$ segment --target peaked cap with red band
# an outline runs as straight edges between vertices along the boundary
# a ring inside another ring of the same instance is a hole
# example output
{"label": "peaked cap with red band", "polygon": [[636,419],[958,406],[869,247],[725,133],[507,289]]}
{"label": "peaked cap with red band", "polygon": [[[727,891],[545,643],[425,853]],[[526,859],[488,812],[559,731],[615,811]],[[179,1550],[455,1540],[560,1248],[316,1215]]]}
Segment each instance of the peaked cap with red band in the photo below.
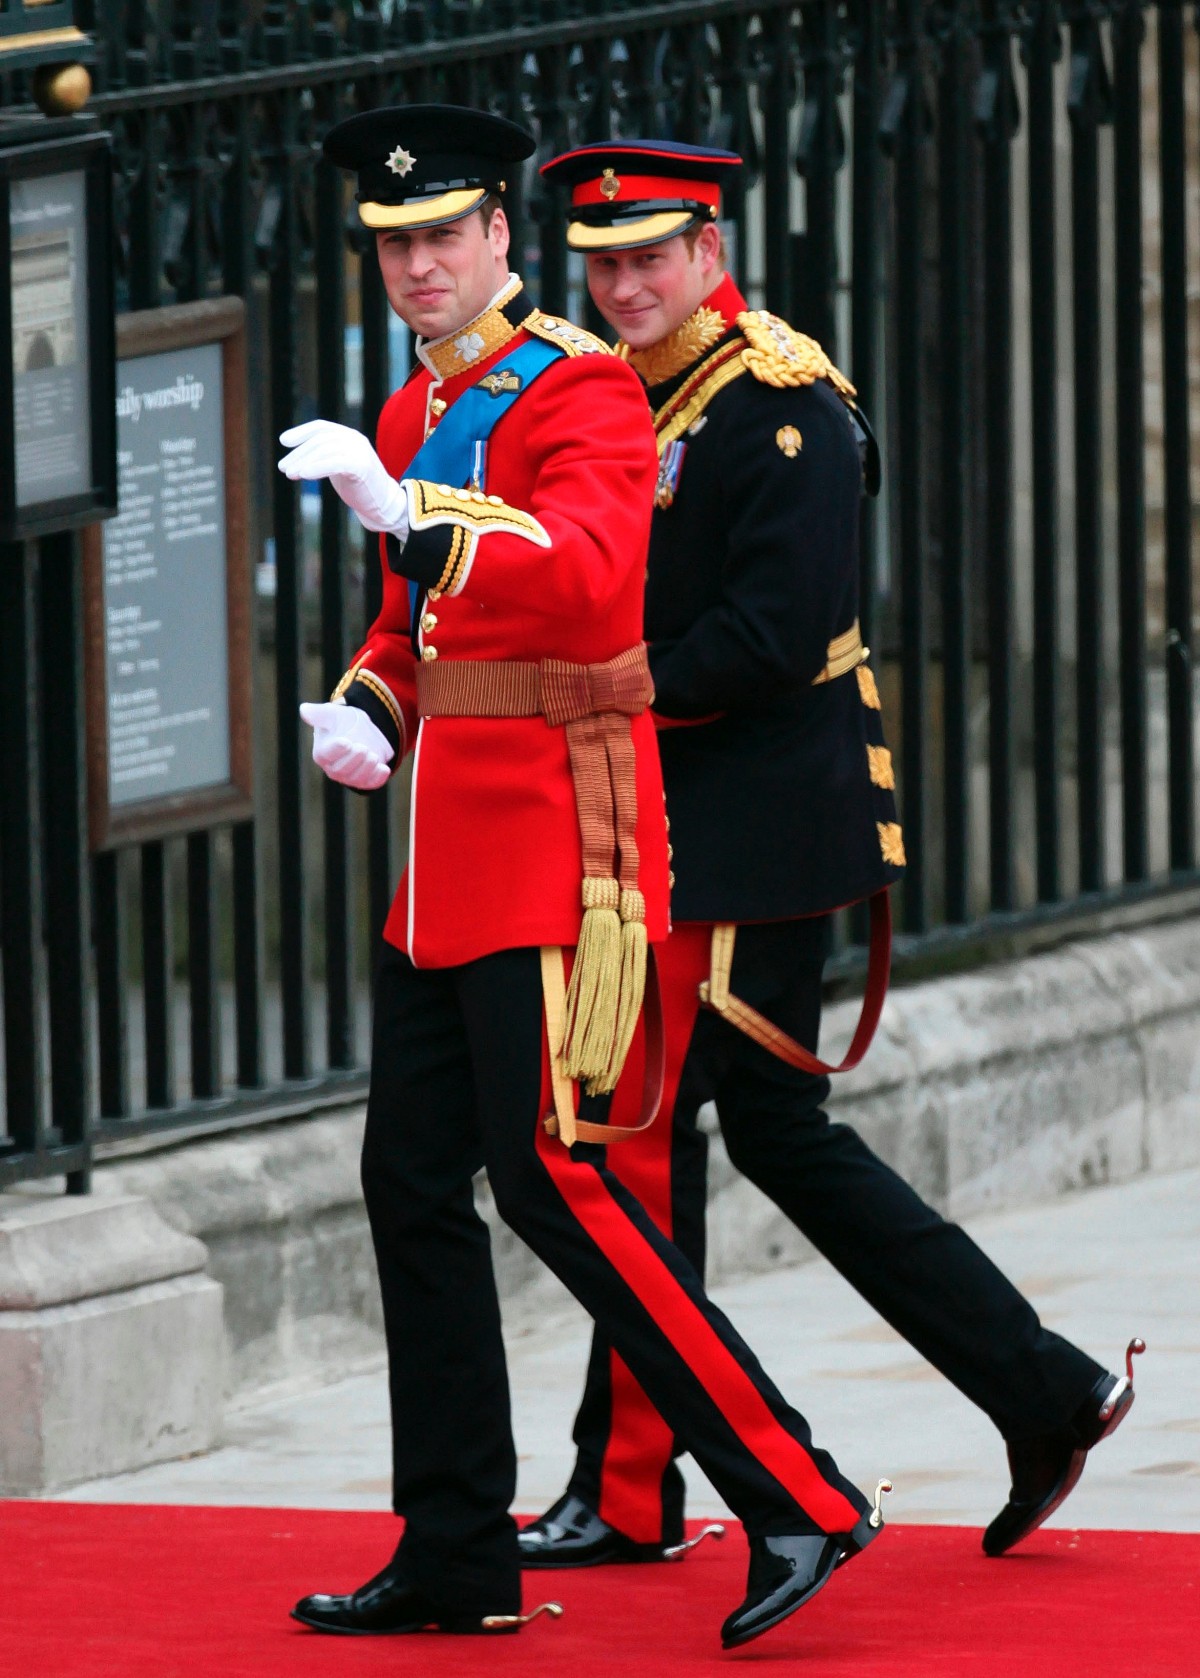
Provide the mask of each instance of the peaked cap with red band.
{"label": "peaked cap with red band", "polygon": [[625,250],[658,243],[718,217],[721,181],[743,161],[736,153],[668,141],[644,140],[615,140],[581,146],[543,164],[541,174],[571,189],[567,243],[571,248],[586,252]]}

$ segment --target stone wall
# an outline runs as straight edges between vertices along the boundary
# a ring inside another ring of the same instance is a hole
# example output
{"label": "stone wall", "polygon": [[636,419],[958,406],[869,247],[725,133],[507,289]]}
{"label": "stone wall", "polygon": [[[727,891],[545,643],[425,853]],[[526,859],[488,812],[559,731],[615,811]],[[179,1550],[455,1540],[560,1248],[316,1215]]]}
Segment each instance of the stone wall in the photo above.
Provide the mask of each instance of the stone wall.
{"label": "stone wall", "polygon": [[[839,1082],[832,1106],[834,1117],[853,1124],[930,1199],[957,1216],[988,1207],[1026,1205],[1073,1189],[1200,1161],[1200,919],[1188,919],[1063,945],[1053,952],[893,990],[878,1039],[862,1069]],[[229,1395],[239,1399],[282,1383],[334,1379],[380,1354],[381,1337],[372,1258],[356,1173],[363,1111],[355,1109],[109,1164],[97,1171],[97,1195],[144,1195],[172,1227],[205,1242],[209,1275],[224,1287]],[[804,1257],[806,1244],[765,1199],[734,1174],[717,1139],[713,1141],[709,1275],[720,1279]],[[513,1321],[538,1307],[538,1263],[495,1218],[485,1186],[479,1192],[491,1227],[500,1285]],[[846,1001],[828,1011],[823,1047],[831,1053],[851,1030],[858,1004]]]}

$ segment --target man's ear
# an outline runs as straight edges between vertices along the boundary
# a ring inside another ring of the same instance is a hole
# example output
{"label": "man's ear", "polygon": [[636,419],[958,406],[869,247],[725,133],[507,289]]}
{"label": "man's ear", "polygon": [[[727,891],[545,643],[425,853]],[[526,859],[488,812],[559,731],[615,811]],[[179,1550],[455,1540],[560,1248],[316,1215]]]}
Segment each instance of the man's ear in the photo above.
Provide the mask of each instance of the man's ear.
{"label": "man's ear", "polygon": [[702,226],[697,236],[694,249],[696,257],[700,262],[703,271],[706,276],[714,271],[719,261],[721,246],[721,234],[716,222],[709,221]]}
{"label": "man's ear", "polygon": [[496,207],[489,228],[489,235],[496,257],[506,257],[510,246],[511,236],[509,223],[502,207]]}

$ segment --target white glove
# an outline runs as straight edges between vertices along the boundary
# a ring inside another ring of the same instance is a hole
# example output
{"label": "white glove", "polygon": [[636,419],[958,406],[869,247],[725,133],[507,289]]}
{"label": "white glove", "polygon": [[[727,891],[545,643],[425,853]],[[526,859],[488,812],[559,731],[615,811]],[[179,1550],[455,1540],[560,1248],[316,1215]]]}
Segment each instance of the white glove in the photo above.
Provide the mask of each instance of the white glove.
{"label": "white glove", "polygon": [[277,465],[291,480],[328,478],[336,492],[368,530],[393,534],[403,543],[409,532],[407,498],[398,481],[390,476],[367,437],[352,428],[318,418],[282,432],[279,441],[291,451]]}
{"label": "white glove", "polygon": [[391,744],[365,711],[356,706],[336,702],[318,703],[305,702],[299,708],[301,719],[314,729],[313,761],[334,781],[360,791],[370,791],[382,786],[390,778],[388,766],[394,754]]}

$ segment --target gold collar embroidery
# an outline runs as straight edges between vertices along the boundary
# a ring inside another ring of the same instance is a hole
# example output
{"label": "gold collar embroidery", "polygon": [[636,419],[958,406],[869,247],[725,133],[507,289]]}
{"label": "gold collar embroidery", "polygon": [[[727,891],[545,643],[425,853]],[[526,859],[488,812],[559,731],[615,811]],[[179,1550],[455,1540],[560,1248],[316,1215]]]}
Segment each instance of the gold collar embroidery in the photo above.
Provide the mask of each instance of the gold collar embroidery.
{"label": "gold collar embroidery", "polygon": [[421,342],[418,347],[419,357],[440,382],[464,372],[503,348],[516,336],[520,328],[513,325],[502,309],[521,289],[521,279],[515,275],[482,313],[461,327],[439,339]]}
{"label": "gold collar embroidery", "polygon": [[616,352],[631,365],[651,388],[668,380],[692,364],[722,336],[729,327],[720,311],[702,305],[665,339],[643,349],[632,349],[622,342]]}

